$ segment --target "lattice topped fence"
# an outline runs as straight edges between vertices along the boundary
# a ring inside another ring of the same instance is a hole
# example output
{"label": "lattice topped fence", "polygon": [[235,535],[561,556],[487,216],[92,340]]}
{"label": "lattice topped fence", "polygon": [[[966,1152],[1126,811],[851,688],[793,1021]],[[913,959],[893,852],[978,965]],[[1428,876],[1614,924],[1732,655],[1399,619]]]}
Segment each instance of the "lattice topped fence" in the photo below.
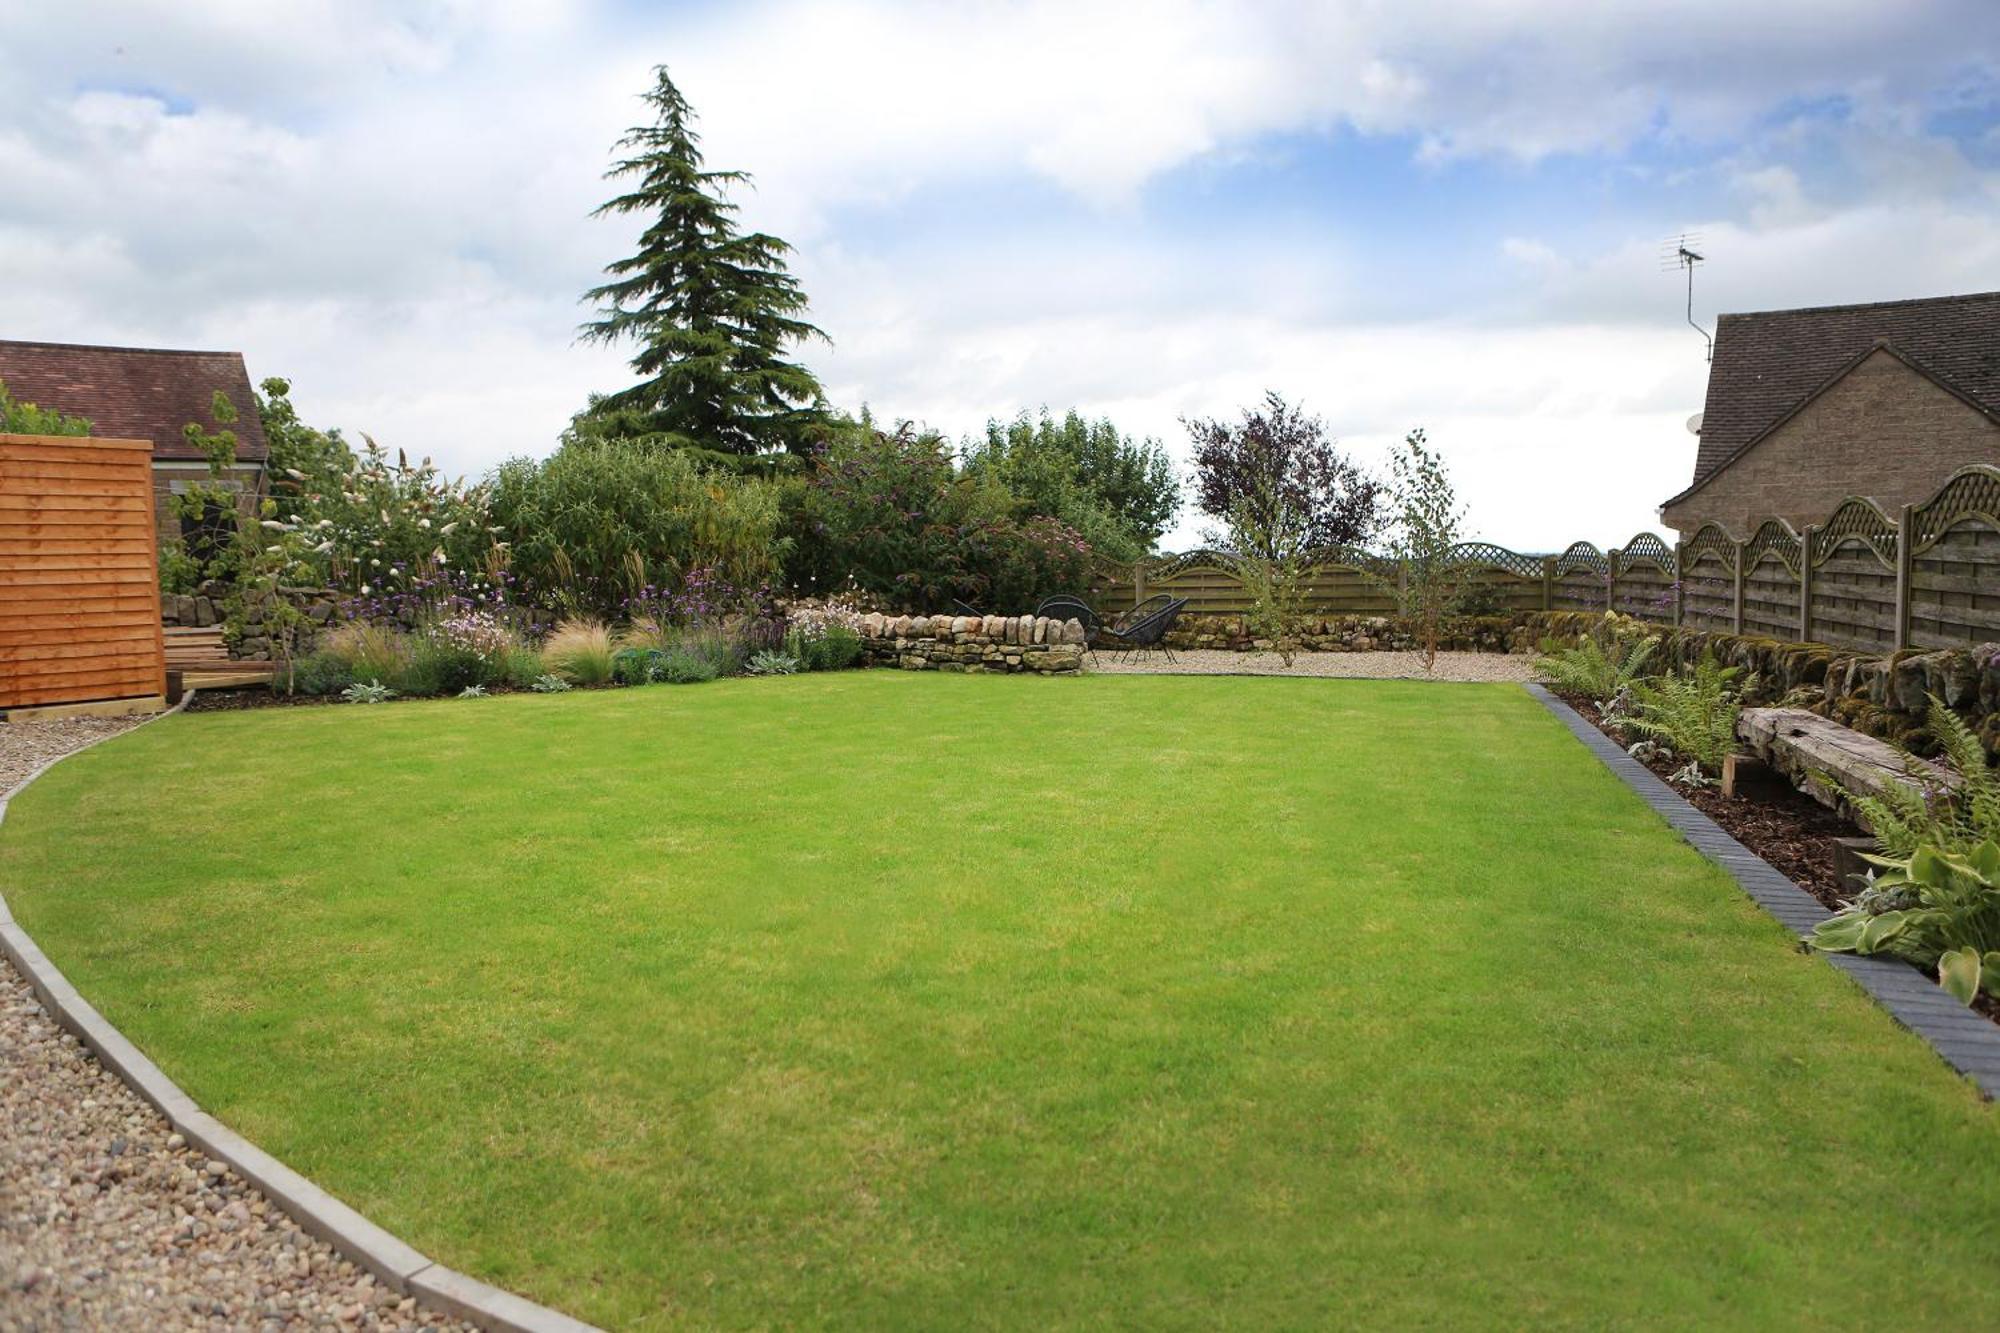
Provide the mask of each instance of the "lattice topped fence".
{"label": "lattice topped fence", "polygon": [[[1864,497],[1846,499],[1823,521],[1797,531],[1782,519],[1767,519],[1742,539],[1711,522],[1672,546],[1655,533],[1642,533],[1611,551],[1578,541],[1557,554],[1526,554],[1485,542],[1464,543],[1453,550],[1467,586],[1496,610],[1616,610],[1655,622],[1882,651],[2000,641],[2000,468],[1978,465],[1957,471],[1929,500],[1891,514]],[[1189,599],[1192,614],[1243,614],[1251,605],[1226,553],[1205,549],[1105,573],[1102,601],[1113,612],[1163,592]],[[1393,562],[1364,556],[1358,562],[1321,564],[1308,579],[1309,610],[1323,616],[1393,613],[1403,583]]]}

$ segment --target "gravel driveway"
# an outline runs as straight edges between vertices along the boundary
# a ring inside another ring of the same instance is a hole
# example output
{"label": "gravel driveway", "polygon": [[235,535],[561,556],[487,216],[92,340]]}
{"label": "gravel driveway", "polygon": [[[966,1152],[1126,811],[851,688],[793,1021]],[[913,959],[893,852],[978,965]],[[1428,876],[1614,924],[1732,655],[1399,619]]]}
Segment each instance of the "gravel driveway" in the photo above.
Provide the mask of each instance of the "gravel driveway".
{"label": "gravel driveway", "polygon": [[1525,681],[1532,679],[1533,656],[1495,653],[1444,652],[1437,655],[1435,670],[1427,678],[1419,652],[1307,652],[1296,654],[1289,670],[1275,653],[1241,653],[1217,650],[1177,650],[1171,663],[1159,654],[1149,654],[1130,664],[1117,664],[1109,653],[1100,653],[1095,663],[1086,656],[1086,669],[1111,674],[1242,674],[1352,678],[1413,679],[1466,682]]}

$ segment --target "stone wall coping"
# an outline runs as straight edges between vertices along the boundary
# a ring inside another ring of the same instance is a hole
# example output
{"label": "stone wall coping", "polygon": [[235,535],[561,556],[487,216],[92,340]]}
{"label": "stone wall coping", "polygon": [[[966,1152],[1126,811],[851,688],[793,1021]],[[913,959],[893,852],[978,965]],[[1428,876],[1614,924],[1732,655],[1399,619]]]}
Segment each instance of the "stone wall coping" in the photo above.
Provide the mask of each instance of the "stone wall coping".
{"label": "stone wall coping", "polygon": [[[415,1298],[422,1305],[496,1333],[592,1333],[595,1327],[438,1264],[212,1117],[98,1011],[74,987],[14,918],[0,895],[0,949],[29,984],[49,1013],[186,1139],[248,1181],[307,1232],[324,1241],[398,1293]],[[4,821],[8,803],[58,762],[183,710],[197,692],[189,691],[175,707],[126,730],[95,739],[36,768],[0,800],[0,821]]]}

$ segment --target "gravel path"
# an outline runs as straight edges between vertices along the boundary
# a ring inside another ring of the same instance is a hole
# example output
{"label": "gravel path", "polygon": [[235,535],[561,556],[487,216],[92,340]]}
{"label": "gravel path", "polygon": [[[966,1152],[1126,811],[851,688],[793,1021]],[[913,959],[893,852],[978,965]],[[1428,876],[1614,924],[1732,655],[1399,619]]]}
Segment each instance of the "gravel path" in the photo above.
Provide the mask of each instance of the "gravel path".
{"label": "gravel path", "polygon": [[[1155,653],[1129,664],[1116,663],[1110,654],[1101,653],[1094,664],[1086,657],[1086,669],[1110,674],[1242,674],[1393,679],[1427,679],[1419,652],[1308,652],[1297,654],[1288,670],[1276,653],[1241,653],[1217,650],[1176,651],[1174,663]],[[1461,682],[1526,681],[1532,679],[1533,656],[1495,653],[1444,652],[1437,655],[1435,670],[1428,679]]]}
{"label": "gravel path", "polygon": [[[26,982],[0,957],[0,1333],[68,1333],[72,1330],[235,1330],[468,1328],[418,1308],[301,1231],[247,1182],[185,1143],[166,1121],[47,1015]],[[143,722],[139,717],[0,724],[0,797],[50,759]]]}
{"label": "gravel path", "polygon": [[37,722],[0,722],[0,798],[4,798],[10,791],[44,763],[99,738],[118,734],[148,720],[145,715],[110,718],[83,717]]}
{"label": "gravel path", "polygon": [[462,1328],[403,1299],[302,1231],[244,1181],[195,1149],[45,1013],[15,969],[0,959],[0,1330],[39,1333],[61,1330],[368,1329]]}

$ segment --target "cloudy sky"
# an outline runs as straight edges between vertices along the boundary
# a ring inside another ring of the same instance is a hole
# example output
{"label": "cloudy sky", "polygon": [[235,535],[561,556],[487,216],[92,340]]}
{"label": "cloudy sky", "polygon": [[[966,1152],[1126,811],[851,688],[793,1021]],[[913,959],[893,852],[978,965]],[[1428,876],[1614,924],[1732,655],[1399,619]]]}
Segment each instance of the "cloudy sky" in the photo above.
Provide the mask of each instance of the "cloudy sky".
{"label": "cloudy sky", "polygon": [[600,175],[654,63],[666,63],[701,115],[711,165],[753,172],[744,218],[787,239],[830,346],[806,352],[836,403],[963,433],[1026,408],[1076,406],[1184,449],[1181,415],[1230,413],[1271,387],[1303,401],[1365,459],[1420,423],[1447,456],[1480,535],[1525,548],[1625,540],[1688,478],[1706,369],[1677,276],[1658,271],[1661,242],[1684,229],[1704,237],[1695,314],[2000,288],[2000,16],[1991,0],[1689,0],[1640,6],[1589,0],[1352,0],[1348,3],[986,0],[957,4],[782,0],[676,5],[553,0],[0,1],[0,337],[241,349],[254,376],[287,375],[306,414],[475,474],[512,453],[543,453],[588,392],[628,382],[622,352],[575,344],[579,292],[631,242],[633,226],[586,216],[608,191]]}

